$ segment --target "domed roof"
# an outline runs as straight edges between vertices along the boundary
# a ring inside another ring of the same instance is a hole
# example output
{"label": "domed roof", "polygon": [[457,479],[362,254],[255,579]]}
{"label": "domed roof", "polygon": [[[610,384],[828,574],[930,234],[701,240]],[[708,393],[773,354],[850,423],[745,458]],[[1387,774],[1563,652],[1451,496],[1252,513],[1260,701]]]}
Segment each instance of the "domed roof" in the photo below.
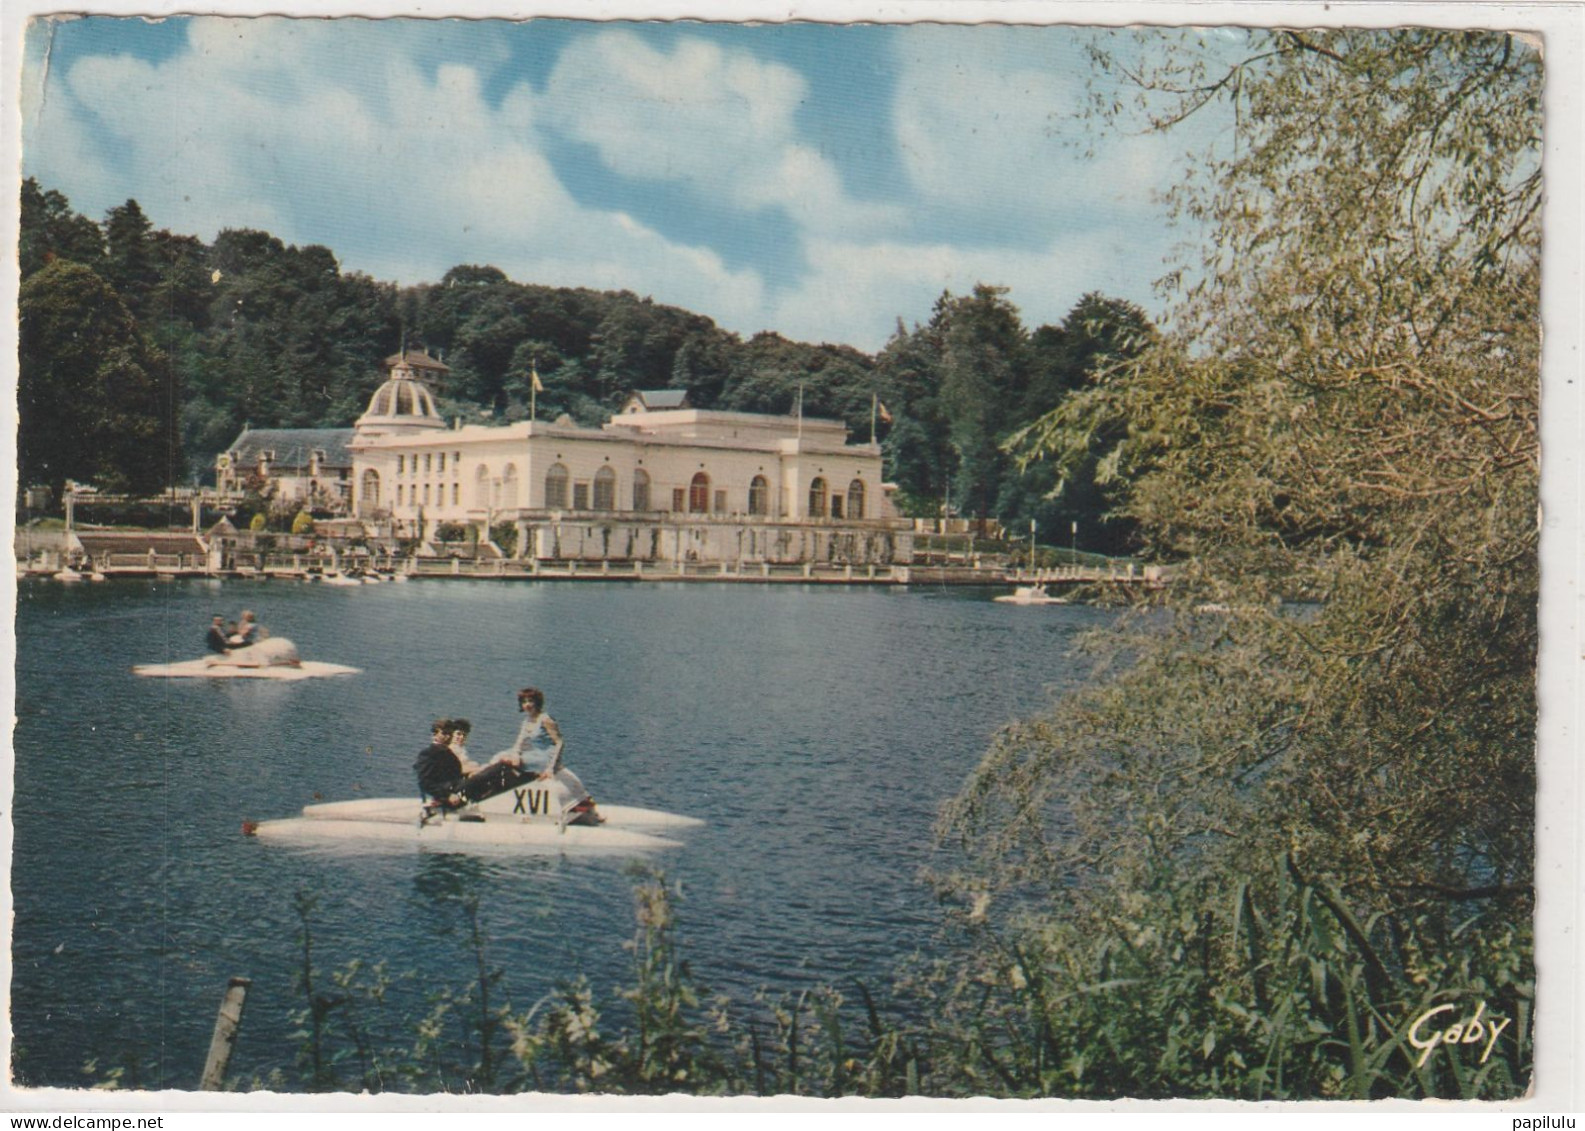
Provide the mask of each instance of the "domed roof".
{"label": "domed roof", "polygon": [[411,369],[398,365],[391,375],[375,392],[364,415],[355,423],[359,432],[438,428],[445,427],[430,390],[420,381],[413,378]]}

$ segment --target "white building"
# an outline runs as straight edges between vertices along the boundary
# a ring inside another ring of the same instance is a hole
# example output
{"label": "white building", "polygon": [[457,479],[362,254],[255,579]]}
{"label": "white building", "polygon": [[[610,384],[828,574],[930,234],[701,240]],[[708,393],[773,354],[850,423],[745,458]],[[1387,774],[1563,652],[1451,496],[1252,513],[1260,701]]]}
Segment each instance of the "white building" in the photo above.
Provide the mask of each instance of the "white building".
{"label": "white building", "polygon": [[912,559],[912,524],[895,516],[883,484],[879,444],[851,444],[840,421],[699,410],[688,407],[650,408],[652,404],[684,404],[674,392],[638,394],[602,428],[531,421],[500,427],[446,427],[412,354],[388,359],[390,374],[352,430],[352,511],[367,522],[390,523],[395,534],[432,541],[440,524],[470,525],[483,537],[507,524],[515,531],[515,556],[541,559],[621,562],[818,563],[880,566]]}

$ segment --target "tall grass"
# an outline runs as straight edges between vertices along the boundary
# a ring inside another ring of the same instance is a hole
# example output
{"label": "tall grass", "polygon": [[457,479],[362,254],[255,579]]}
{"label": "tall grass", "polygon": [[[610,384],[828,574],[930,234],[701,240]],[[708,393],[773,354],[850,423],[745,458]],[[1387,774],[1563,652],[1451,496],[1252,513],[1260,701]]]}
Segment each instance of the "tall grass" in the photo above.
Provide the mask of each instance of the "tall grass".
{"label": "tall grass", "polygon": [[[477,906],[462,900],[470,976],[462,986],[436,986],[421,1017],[392,1017],[385,1006],[394,979],[384,965],[353,961],[327,974],[317,969],[311,930],[313,900],[299,896],[302,998],[291,1065],[231,1086],[350,1091],[848,1096],[1171,1097],[1267,1099],[1504,1098],[1523,1093],[1532,1072],[1533,955],[1529,930],[1474,902],[1451,931],[1422,906],[1361,921],[1335,886],[1304,875],[1290,859],[1279,888],[1264,894],[1245,882],[1226,892],[1167,891],[1083,924],[1047,919],[1023,929],[993,929],[983,916],[963,919],[958,956],[907,972],[882,997],[862,984],[733,1002],[701,987],[677,946],[675,898],[661,875],[644,872],[636,881],[631,983],[601,995],[583,977],[565,983],[524,1011],[515,1009],[478,923]],[[1424,1047],[1430,1034],[1481,1014],[1481,1041]],[[1421,1025],[1419,1047],[1409,1042],[1414,1021],[1443,1004],[1452,1006]],[[1503,1018],[1509,1022],[1488,1052],[1486,1038]],[[113,1070],[99,1074],[104,1087],[122,1082]]]}

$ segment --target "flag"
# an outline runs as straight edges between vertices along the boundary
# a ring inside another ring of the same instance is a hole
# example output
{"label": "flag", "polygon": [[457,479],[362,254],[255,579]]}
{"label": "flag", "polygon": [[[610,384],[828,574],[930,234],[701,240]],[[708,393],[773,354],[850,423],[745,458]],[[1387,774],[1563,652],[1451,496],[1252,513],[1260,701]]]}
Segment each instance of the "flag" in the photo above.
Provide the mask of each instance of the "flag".
{"label": "flag", "polygon": [[884,403],[877,400],[877,408],[879,419],[883,422],[889,424],[893,423],[893,418]]}
{"label": "flag", "polygon": [[531,380],[533,392],[544,392],[544,387],[537,372],[537,368],[531,368]]}

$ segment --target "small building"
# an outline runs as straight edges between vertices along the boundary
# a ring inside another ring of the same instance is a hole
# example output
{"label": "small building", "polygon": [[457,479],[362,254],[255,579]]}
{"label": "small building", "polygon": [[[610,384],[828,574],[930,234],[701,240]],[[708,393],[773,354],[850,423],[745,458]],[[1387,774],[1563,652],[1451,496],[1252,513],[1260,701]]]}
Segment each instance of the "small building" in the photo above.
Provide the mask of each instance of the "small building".
{"label": "small building", "polygon": [[353,429],[256,429],[248,427],[215,459],[217,490],[225,496],[255,492],[283,506],[310,506],[343,513],[350,505],[353,462],[349,448]]}
{"label": "small building", "polygon": [[621,414],[627,414],[682,409],[691,407],[686,389],[667,389],[655,390],[635,390],[621,409]]}

